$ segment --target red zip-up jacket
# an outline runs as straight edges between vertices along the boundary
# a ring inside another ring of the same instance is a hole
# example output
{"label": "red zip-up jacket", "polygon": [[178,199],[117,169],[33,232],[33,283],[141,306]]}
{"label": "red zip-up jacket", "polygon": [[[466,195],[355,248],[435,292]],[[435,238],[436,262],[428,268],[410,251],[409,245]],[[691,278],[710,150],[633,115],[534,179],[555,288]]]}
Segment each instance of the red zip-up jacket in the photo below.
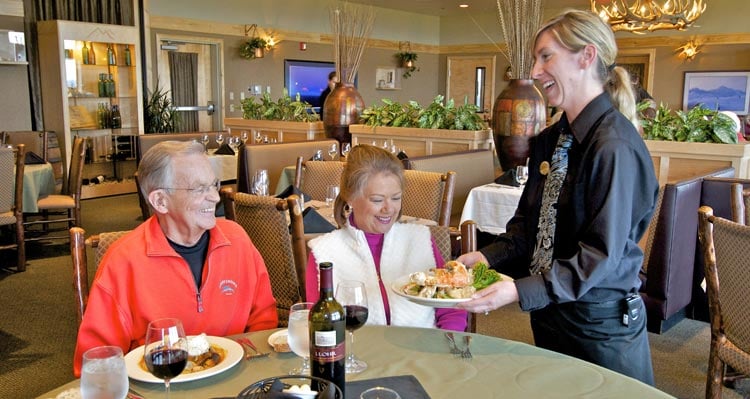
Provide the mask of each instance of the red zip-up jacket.
{"label": "red zip-up jacket", "polygon": [[120,346],[125,354],[144,343],[147,326],[150,321],[158,318],[173,317],[181,320],[187,335],[207,334],[213,336],[224,336],[252,331],[276,328],[278,319],[268,273],[262,258],[241,226],[231,221],[217,219],[215,227],[210,230],[209,246],[203,271],[201,287],[199,291],[187,262],[170,246],[155,217],[151,217],[131,232],[112,244],[103,258],[91,288],[87,306],[79,329],[74,360],[74,374],[80,377],[82,354],[89,348],[104,345]]}

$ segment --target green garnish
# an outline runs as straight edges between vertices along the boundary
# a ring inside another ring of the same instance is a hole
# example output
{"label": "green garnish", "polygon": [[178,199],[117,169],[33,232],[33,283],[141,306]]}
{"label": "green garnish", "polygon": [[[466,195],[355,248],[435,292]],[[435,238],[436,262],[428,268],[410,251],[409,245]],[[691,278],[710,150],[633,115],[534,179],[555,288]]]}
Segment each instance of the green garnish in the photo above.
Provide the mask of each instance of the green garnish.
{"label": "green garnish", "polygon": [[486,263],[480,262],[475,264],[473,268],[473,272],[474,280],[473,285],[477,290],[481,290],[498,281],[502,279],[499,273],[494,270],[490,269]]}

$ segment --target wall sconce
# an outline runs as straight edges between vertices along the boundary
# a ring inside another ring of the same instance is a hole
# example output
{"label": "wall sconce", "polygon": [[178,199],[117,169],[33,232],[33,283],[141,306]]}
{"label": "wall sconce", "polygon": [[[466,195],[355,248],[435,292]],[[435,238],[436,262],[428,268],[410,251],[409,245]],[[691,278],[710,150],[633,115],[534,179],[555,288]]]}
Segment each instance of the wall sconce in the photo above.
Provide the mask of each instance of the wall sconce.
{"label": "wall sconce", "polygon": [[685,61],[692,61],[695,57],[700,51],[698,42],[697,44],[694,40],[690,40],[682,46],[675,50],[679,52],[678,56],[684,57]]}

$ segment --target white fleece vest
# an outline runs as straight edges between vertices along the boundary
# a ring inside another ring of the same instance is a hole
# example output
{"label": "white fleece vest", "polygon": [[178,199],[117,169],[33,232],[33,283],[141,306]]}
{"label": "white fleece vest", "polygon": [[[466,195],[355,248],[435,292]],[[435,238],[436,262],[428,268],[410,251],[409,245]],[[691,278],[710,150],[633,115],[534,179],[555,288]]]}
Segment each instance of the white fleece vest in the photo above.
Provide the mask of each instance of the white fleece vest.
{"label": "white fleece vest", "polygon": [[[428,226],[406,223],[396,223],[385,235],[381,257],[380,267],[381,277],[386,288],[391,314],[391,325],[431,328],[435,326],[435,312],[433,308],[415,304],[394,293],[391,287],[395,280],[416,271],[423,271],[436,266]],[[367,294],[369,312],[367,325],[386,325],[384,304],[381,295],[373,257],[370,251],[363,231],[347,226],[311,240],[309,244],[317,262],[333,262],[333,272],[334,290],[338,281],[349,280],[364,281]]]}

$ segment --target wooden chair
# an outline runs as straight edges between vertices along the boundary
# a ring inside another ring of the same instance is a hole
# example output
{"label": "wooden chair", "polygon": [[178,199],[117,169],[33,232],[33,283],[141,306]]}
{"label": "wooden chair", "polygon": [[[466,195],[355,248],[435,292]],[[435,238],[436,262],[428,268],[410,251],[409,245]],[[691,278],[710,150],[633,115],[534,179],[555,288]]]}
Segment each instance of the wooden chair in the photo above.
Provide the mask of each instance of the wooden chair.
{"label": "wooden chair", "polygon": [[731,195],[730,199],[731,205],[731,217],[734,222],[750,226],[750,189],[745,189],[743,184],[739,183],[733,183],[731,186]]}
{"label": "wooden chair", "polygon": [[[14,241],[7,243],[0,243],[0,250],[12,249],[16,249],[17,253],[16,271],[21,272],[26,271],[26,262],[22,208],[23,204],[23,182],[25,162],[25,144],[18,144],[15,151],[10,147],[0,148],[0,187],[4,188],[0,196],[0,226],[11,225],[15,226],[14,237]],[[10,187],[16,187],[12,191]]]}
{"label": "wooden chair", "polygon": [[326,200],[326,190],[329,185],[334,185],[339,186],[341,182],[341,176],[346,163],[341,161],[303,161],[302,157],[298,157],[296,165],[295,184],[301,191],[311,196],[311,199],[322,201]]}
{"label": "wooden chair", "polygon": [[729,366],[743,375],[750,375],[750,315],[747,311],[750,301],[746,291],[750,281],[747,264],[747,260],[750,256],[750,227],[712,215],[714,210],[707,206],[701,206],[699,210],[699,239],[704,260],[711,329],[711,338],[707,377],[706,398],[721,398],[725,372],[725,367]]}
{"label": "wooden chair", "polygon": [[80,324],[87,305],[89,289],[88,264],[87,257],[87,247],[91,248],[95,250],[95,271],[101,260],[111,244],[130,231],[105,232],[85,238],[85,230],[79,227],[74,227],[69,230],[70,240],[70,250],[73,267],[73,283],[78,324]]}
{"label": "wooden chair", "polygon": [[439,226],[449,226],[455,181],[455,173],[449,170],[446,174],[413,170],[404,170],[405,183],[401,214],[436,221]]}
{"label": "wooden chair", "polygon": [[63,185],[63,162],[56,133],[52,131],[4,131],[2,134],[2,144],[25,144],[26,148],[26,152],[33,152],[41,157],[52,165],[55,179],[56,189],[55,193],[60,193]]}
{"label": "wooden chair", "polygon": [[[56,239],[67,239],[68,235],[53,236],[48,233],[58,231],[50,229],[50,225],[62,223],[67,223],[66,232],[74,226],[81,226],[81,197],[82,177],[86,145],[83,137],[78,136],[73,141],[71,163],[67,181],[61,194],[55,194],[39,199],[37,203],[41,219],[33,220],[37,217],[28,216],[24,222],[26,230],[25,241],[34,241]],[[42,225],[42,231],[28,229],[37,225]],[[61,218],[54,217],[57,212],[61,212],[65,216]]]}
{"label": "wooden chair", "polygon": [[[448,261],[453,259],[452,252],[452,242],[456,240],[460,241],[461,247],[461,254],[476,251],[477,244],[476,233],[477,226],[475,222],[471,220],[467,220],[462,223],[460,227],[460,232],[452,228],[445,226],[429,226],[434,241],[444,260]],[[476,318],[474,313],[468,312],[467,332],[476,333]]]}
{"label": "wooden chair", "polygon": [[[289,309],[293,304],[301,301],[305,298],[304,287],[306,260],[306,252],[301,214],[298,203],[299,197],[293,195],[286,199],[281,199],[235,192],[227,186],[220,191],[227,219],[235,221],[243,227],[263,258],[268,271],[274,296],[276,300],[280,327],[286,327],[288,323]],[[292,228],[290,234],[290,220]],[[290,219],[287,220],[287,211]]]}

